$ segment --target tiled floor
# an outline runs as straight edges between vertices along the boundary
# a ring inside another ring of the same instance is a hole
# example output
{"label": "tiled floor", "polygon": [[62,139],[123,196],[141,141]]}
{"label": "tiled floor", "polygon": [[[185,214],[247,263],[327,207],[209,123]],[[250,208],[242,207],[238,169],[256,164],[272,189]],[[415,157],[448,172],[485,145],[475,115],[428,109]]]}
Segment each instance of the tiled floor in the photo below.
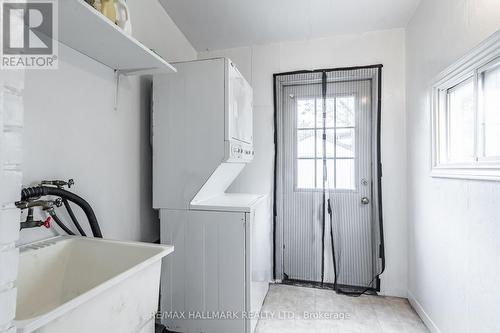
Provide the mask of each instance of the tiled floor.
{"label": "tiled floor", "polygon": [[[262,316],[267,316],[267,319],[261,318],[256,329],[256,333],[311,333],[362,332],[413,333],[428,332],[425,326],[406,299],[387,297],[369,296],[351,297],[339,295],[332,291],[281,285],[271,285],[262,310]],[[323,316],[318,319],[307,319],[312,316]]]}

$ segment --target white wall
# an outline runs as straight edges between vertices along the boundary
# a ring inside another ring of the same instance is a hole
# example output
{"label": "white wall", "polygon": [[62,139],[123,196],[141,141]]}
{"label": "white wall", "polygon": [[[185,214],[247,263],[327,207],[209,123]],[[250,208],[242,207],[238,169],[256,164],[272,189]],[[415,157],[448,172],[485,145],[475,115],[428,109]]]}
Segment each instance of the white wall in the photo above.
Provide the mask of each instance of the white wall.
{"label": "white wall", "polygon": [[439,179],[429,177],[431,140],[429,91],[431,82],[435,76],[500,27],[500,2],[493,0],[423,0],[407,29],[407,108],[408,158],[409,277],[409,296],[434,332],[500,332],[500,304],[498,287],[500,280],[499,254],[500,250],[500,221],[499,217],[500,183],[462,180]]}
{"label": "white wall", "polygon": [[178,28],[160,4],[158,0],[126,0],[130,9],[133,28],[133,34],[141,43],[154,50],[170,62],[188,60],[196,59],[196,51],[184,35]]}
{"label": "white wall", "polygon": [[[96,213],[104,236],[110,238],[153,241],[159,238],[159,233],[156,213],[152,210],[151,195],[151,155],[149,143],[149,111],[150,79],[131,77],[121,79],[118,110],[113,110],[115,87],[112,70],[71,49],[60,45],[60,69],[52,71],[31,71],[26,74],[25,108],[24,185],[30,185],[43,179],[63,179],[74,178],[76,183],[74,191],[89,201]],[[147,46],[153,48],[169,61],[196,59],[196,52],[156,0],[129,0],[134,36]],[[38,228],[21,231],[21,243],[51,236],[51,231]],[[82,224],[87,225],[86,220],[82,217]]]}
{"label": "white wall", "polygon": [[[382,278],[382,290],[384,294],[406,296],[406,208],[405,119],[404,115],[405,97],[405,43],[404,30],[398,29],[359,34],[339,36],[304,41],[252,46],[226,50],[203,52],[199,54],[199,58],[226,56],[232,59],[254,88],[254,119],[256,156],[254,162],[247,166],[233,187],[234,191],[272,194],[274,149],[273,134],[273,74],[286,71],[377,64],[384,64],[383,83],[382,158],[384,175],[383,186],[384,214],[386,245],[387,269]],[[269,202],[269,219],[271,224],[271,202]]]}
{"label": "white wall", "polygon": [[0,70],[0,333],[15,333],[15,328],[12,323],[15,316],[16,294],[15,282],[17,277],[17,270],[19,258],[18,249],[14,246],[19,236],[19,229],[20,213],[13,203],[18,200],[21,187],[22,177],[21,167],[22,163],[23,117],[24,71],[20,70],[12,71]]}

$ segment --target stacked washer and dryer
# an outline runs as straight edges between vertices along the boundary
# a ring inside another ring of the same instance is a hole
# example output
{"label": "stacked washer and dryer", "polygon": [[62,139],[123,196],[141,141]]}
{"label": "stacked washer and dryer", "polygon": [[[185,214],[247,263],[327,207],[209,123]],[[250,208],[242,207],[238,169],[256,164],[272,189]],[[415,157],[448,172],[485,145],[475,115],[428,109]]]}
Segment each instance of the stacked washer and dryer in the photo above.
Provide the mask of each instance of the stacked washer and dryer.
{"label": "stacked washer and dryer", "polygon": [[244,168],[254,158],[253,141],[253,90],[231,61],[225,58],[176,63],[177,73],[155,76],[153,82],[153,106],[152,127],[153,149],[153,206],[160,211],[161,243],[175,245],[175,252],[165,260],[162,269],[161,302],[162,322],[169,330],[177,332],[230,333],[253,333],[271,277],[272,261],[272,232],[265,195],[226,193],[229,187]]}

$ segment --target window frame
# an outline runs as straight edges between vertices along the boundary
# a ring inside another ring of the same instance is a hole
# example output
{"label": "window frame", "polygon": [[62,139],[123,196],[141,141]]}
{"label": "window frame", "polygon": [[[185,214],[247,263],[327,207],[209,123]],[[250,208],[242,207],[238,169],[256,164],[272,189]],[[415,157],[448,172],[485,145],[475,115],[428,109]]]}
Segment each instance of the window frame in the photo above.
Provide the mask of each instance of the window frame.
{"label": "window frame", "polygon": [[[500,69],[500,56],[478,69],[477,86],[478,92],[483,91],[484,85],[484,76],[487,72],[491,72]],[[485,111],[482,98],[484,98],[484,95],[478,96],[477,103],[477,107],[478,107],[476,120],[479,127],[479,118],[484,117]],[[499,163],[500,159],[500,155],[488,157],[486,156],[478,157],[483,163],[490,162],[494,162]],[[486,133],[484,132],[478,133],[478,140],[482,145],[478,146],[478,152],[480,148],[481,149],[485,150],[485,146],[486,146],[484,138],[483,139],[479,138],[480,133],[483,137]]]}
{"label": "window frame", "polygon": [[[482,157],[479,153],[484,142],[480,142],[481,128],[479,118],[483,112],[481,108],[481,80],[486,72],[500,66],[500,33],[494,35],[461,59],[440,74],[435,80],[432,86],[431,97],[431,177],[442,178],[474,179],[481,180],[500,181],[500,157]],[[447,136],[449,131],[448,120],[449,109],[448,96],[449,91],[472,78],[473,82],[474,142],[474,157],[472,161],[451,163],[443,158],[443,151],[447,154]]]}

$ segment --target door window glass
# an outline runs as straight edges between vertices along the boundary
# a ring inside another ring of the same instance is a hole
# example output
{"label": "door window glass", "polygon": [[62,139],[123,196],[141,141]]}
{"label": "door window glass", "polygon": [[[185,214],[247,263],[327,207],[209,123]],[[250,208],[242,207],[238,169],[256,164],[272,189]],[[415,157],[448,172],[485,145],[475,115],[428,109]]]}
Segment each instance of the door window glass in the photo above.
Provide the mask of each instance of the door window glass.
{"label": "door window glass", "polygon": [[[326,117],[323,123],[323,98],[298,99],[296,103],[297,117],[296,138],[296,188],[304,190],[323,190],[324,148],[325,152],[327,171],[325,187],[331,190],[339,189],[346,190],[354,190],[356,186],[355,178],[356,158],[355,96],[339,96],[326,99]],[[326,133],[326,141],[323,140],[323,133]]]}

